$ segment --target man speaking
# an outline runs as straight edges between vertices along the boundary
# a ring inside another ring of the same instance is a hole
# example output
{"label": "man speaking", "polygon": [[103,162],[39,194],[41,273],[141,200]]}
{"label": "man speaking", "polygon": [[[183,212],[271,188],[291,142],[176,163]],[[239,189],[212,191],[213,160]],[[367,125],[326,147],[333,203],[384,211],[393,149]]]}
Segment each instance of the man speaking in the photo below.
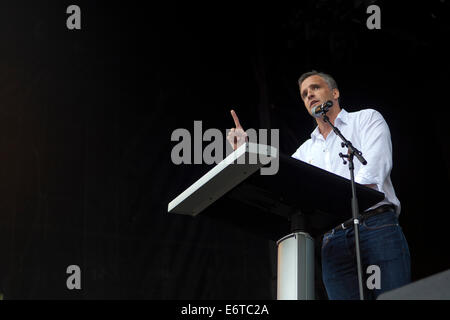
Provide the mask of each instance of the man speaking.
{"label": "man speaking", "polygon": [[[380,286],[373,288],[365,288],[364,296],[368,299],[375,299],[382,293],[410,283],[410,255],[408,245],[398,221],[401,208],[400,202],[396,196],[390,176],[392,168],[392,146],[389,127],[380,113],[372,109],[365,109],[355,112],[348,112],[339,105],[340,93],[335,80],[329,75],[321,72],[312,71],[302,74],[298,81],[301,98],[309,114],[315,118],[317,125],[310,138],[301,145],[292,156],[297,159],[349,179],[350,175],[348,168],[339,156],[342,151],[341,141],[330,125],[324,121],[321,108],[326,107],[329,120],[357,149],[362,151],[368,164],[363,165],[358,161],[354,161],[355,182],[371,187],[385,194],[384,200],[364,212],[361,212],[359,231],[361,261],[363,272],[369,266],[376,266],[380,273]],[[322,241],[322,277],[329,299],[359,299],[358,275],[355,260],[355,238],[353,220],[352,218],[324,234]],[[235,127],[227,138],[235,149],[245,141],[246,133],[240,124],[236,113],[232,110]]]}

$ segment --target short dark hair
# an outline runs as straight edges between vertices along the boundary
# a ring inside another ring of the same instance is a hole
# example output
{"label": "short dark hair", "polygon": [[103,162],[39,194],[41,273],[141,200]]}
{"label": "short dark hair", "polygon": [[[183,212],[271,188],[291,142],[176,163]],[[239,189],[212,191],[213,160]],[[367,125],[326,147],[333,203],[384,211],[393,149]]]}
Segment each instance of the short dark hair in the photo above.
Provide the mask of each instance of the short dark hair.
{"label": "short dark hair", "polygon": [[315,71],[317,70],[313,70],[302,74],[298,80],[298,84],[300,88],[302,83],[306,78],[307,78],[314,75],[317,75],[323,78],[327,83],[331,90],[332,89],[338,89],[337,84],[333,77],[328,74],[321,72]]}

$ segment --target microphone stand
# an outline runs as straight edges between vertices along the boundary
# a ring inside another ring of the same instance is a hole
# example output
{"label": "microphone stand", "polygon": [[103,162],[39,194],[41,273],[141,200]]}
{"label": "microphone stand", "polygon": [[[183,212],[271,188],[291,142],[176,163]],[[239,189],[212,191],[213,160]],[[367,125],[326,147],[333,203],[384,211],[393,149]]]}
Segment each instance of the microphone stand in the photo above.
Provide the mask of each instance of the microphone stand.
{"label": "microphone stand", "polygon": [[348,159],[351,180],[352,198],[351,200],[352,214],[354,225],[356,257],[357,261],[358,281],[359,286],[360,300],[364,300],[364,294],[362,276],[362,271],[360,250],[359,227],[359,211],[354,178],[354,164],[353,160],[354,156],[365,166],[368,162],[363,158],[362,154],[358,149],[353,146],[351,142],[346,139],[342,134],[339,129],[334,126],[331,122],[326,114],[328,110],[324,108],[323,113],[323,120],[331,126],[336,135],[340,137],[343,142],[341,142],[342,148],[347,147],[349,152],[345,155],[339,152],[339,156],[342,158],[344,165],[348,162],[344,159]]}

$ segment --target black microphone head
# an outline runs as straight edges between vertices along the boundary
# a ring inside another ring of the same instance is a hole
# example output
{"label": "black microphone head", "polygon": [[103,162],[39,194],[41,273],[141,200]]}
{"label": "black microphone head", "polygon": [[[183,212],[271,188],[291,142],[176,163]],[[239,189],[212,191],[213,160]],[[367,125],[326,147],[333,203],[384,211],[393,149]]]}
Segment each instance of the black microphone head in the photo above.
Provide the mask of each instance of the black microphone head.
{"label": "black microphone head", "polygon": [[333,107],[333,102],[330,100],[328,100],[328,101],[322,104],[315,107],[311,108],[311,113],[313,117],[318,118],[325,112],[327,112],[332,105]]}

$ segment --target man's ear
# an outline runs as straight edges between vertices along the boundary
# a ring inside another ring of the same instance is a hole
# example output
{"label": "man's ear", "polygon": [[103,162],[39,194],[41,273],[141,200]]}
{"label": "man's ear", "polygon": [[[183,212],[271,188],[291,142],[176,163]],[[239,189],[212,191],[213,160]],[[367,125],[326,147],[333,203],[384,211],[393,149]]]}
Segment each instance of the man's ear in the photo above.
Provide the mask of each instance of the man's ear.
{"label": "man's ear", "polygon": [[335,100],[339,98],[340,97],[340,93],[338,89],[336,88],[334,88],[333,91],[333,97]]}

